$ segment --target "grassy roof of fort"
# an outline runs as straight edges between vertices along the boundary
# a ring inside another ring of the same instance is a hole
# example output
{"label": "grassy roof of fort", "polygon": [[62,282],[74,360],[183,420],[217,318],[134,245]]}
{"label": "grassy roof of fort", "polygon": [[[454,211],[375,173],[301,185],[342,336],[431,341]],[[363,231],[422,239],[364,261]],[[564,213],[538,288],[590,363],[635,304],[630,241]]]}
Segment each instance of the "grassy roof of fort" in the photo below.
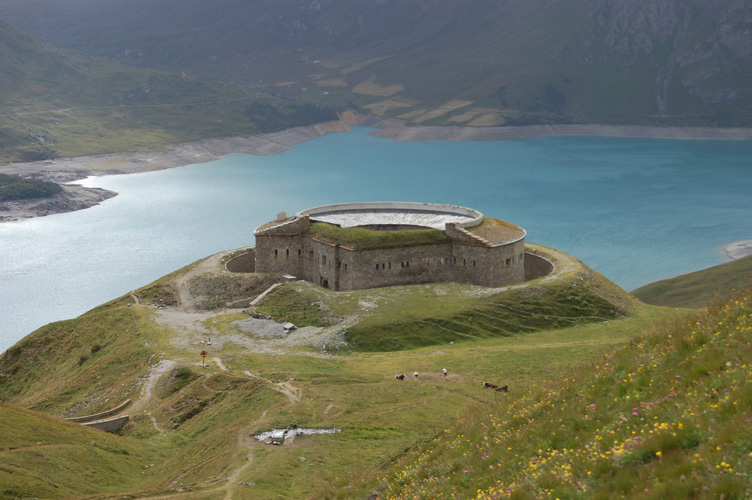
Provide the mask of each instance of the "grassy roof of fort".
{"label": "grassy roof of fort", "polygon": [[525,231],[515,224],[499,219],[484,217],[483,221],[479,225],[467,228],[468,231],[481,237],[492,243],[497,244],[509,242],[517,239],[525,235]]}
{"label": "grassy roof of fort", "polygon": [[344,228],[325,223],[318,222],[311,224],[307,231],[308,234],[318,240],[355,249],[370,249],[443,243],[450,240],[443,230],[429,228],[423,229],[387,231],[379,231],[356,227]]}

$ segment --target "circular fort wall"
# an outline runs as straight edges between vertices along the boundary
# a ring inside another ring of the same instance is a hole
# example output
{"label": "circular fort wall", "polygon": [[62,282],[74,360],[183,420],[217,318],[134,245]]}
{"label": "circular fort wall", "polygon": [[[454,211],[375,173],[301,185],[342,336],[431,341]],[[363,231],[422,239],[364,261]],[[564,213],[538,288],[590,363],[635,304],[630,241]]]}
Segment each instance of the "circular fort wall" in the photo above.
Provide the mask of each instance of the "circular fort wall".
{"label": "circular fort wall", "polygon": [[255,248],[251,248],[246,252],[236,256],[226,262],[225,267],[229,272],[238,273],[250,273],[255,272]]}
{"label": "circular fort wall", "polygon": [[[390,212],[401,216],[391,222],[387,216],[384,222],[370,222],[366,225],[409,225],[442,229],[447,222],[455,222],[461,227],[473,227],[481,223],[484,217],[480,211],[466,207],[445,204],[410,202],[363,202],[359,203],[347,203],[326,205],[299,211],[296,216],[308,215],[312,220],[323,219],[327,222],[336,223],[344,227],[348,225],[363,225],[350,222],[365,214],[372,213],[381,215]],[[416,216],[410,225],[405,222],[410,220],[410,214]],[[420,223],[428,221],[431,225]]]}

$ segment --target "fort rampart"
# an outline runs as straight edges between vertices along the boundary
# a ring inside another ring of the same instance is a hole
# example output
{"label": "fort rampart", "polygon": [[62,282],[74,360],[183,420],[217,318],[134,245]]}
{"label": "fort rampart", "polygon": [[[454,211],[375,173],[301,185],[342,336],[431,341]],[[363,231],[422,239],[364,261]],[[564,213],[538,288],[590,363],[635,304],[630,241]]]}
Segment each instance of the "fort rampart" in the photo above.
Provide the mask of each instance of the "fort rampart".
{"label": "fort rampart", "polygon": [[[450,281],[492,287],[499,287],[524,281],[526,276],[524,241],[525,231],[512,223],[486,218],[476,210],[448,205],[382,202],[332,205],[302,211],[291,218],[279,217],[277,221],[263,225],[256,230],[256,271],[289,274],[334,290],[350,290],[389,286]],[[359,227],[374,231],[410,227],[443,231],[444,237],[432,242],[408,244],[395,243],[366,248],[353,241],[329,241],[310,230],[312,224],[318,222],[343,227]],[[540,266],[533,265],[531,272]]]}

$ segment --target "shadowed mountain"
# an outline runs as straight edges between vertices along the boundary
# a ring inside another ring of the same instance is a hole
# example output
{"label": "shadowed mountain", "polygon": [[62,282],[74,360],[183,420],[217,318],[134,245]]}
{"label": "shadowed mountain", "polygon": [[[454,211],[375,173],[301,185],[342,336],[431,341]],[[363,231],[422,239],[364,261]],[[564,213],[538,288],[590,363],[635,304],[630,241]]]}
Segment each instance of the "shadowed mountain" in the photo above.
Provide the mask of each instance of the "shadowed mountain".
{"label": "shadowed mountain", "polygon": [[0,22],[0,161],[35,161],[54,157],[161,148],[166,144],[207,138],[264,132],[335,119],[337,114],[323,107],[301,104],[271,96],[251,94],[237,87],[213,80],[149,69],[133,69],[116,62],[70,50],[65,50]]}
{"label": "shadowed mountain", "polygon": [[445,0],[346,0],[295,0],[280,2],[230,0],[220,3],[204,0],[151,2],[147,0],[69,0],[52,3],[41,0],[7,0],[0,8],[0,15],[17,26],[47,38],[60,45],[120,60],[132,66],[158,68],[204,75],[249,86],[281,86],[287,93],[321,99],[335,95],[374,114],[400,117],[416,123],[481,125],[577,122],[741,126],[749,125],[749,98],[752,73],[752,41],[748,34],[752,10],[744,0],[624,1],[589,0],[577,3],[536,0],[478,0],[471,5]]}

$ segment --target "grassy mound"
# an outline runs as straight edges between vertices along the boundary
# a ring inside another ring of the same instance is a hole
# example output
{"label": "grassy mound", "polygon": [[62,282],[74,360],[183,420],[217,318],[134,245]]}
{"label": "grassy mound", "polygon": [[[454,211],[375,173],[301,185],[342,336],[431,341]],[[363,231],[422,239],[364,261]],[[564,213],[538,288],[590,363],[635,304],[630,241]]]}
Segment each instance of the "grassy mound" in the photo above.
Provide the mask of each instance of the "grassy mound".
{"label": "grassy mound", "polygon": [[635,307],[634,299],[597,273],[586,269],[574,277],[561,279],[545,285],[540,284],[499,293],[490,297],[447,301],[436,301],[429,297],[413,296],[400,301],[393,314],[374,315],[351,327],[347,333],[348,343],[357,351],[394,351],[467,340],[478,340],[611,320],[629,314]]}
{"label": "grassy mound", "polygon": [[449,241],[443,230],[433,229],[399,230],[395,231],[378,231],[355,227],[343,228],[324,223],[312,223],[307,232],[315,238],[329,243],[341,245],[356,249],[371,249],[388,247],[443,243]]}
{"label": "grassy mound", "polygon": [[660,306],[700,308],[716,303],[738,290],[744,289],[752,280],[752,255],[744,258],[695,272],[669,279],[649,284],[635,290],[631,293],[646,303]]}
{"label": "grassy mound", "polygon": [[365,498],[376,491],[379,498],[593,498],[749,498],[752,493],[749,478],[752,473],[752,350],[752,295],[745,295],[686,321],[663,325],[614,353],[580,369],[548,381],[518,397],[505,395],[497,405],[475,412],[439,434],[419,451],[407,454],[385,474],[344,495],[349,498]]}
{"label": "grassy mound", "polygon": [[0,498],[58,498],[80,496],[108,491],[112,492],[136,486],[142,479],[143,464],[157,457],[156,447],[148,443],[133,441],[31,411],[10,406],[0,403]]}

